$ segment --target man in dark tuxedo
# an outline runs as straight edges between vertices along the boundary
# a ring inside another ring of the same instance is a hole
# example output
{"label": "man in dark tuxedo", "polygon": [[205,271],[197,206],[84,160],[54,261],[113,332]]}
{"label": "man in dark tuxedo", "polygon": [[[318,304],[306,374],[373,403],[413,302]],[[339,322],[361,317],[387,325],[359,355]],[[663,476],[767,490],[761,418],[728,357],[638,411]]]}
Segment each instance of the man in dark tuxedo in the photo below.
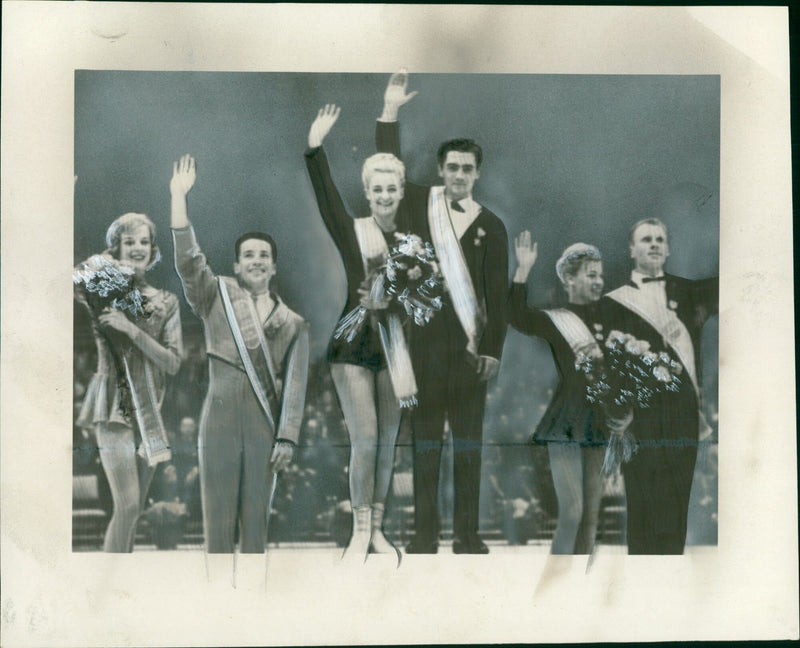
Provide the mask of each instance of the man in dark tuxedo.
{"label": "man in dark tuxedo", "polygon": [[[437,498],[441,453],[447,419],[452,434],[454,453],[454,553],[489,553],[478,534],[483,416],[487,381],[497,374],[506,330],[504,300],[508,287],[508,249],[506,229],[499,218],[472,199],[472,187],[479,176],[483,151],[473,140],[459,139],[443,143],[438,150],[438,171],[445,187],[425,187],[406,182],[405,195],[398,210],[405,210],[416,234],[434,245],[447,288],[443,309],[424,327],[411,326],[409,332],[411,356],[418,387],[418,407],[411,413],[414,447],[415,535],[406,553],[434,553],[438,550],[439,524]],[[417,93],[406,94],[407,74],[403,71],[392,75],[385,94],[383,112],[377,123],[377,150],[400,156],[398,109]]]}
{"label": "man in dark tuxedo", "polygon": [[634,408],[630,430],[638,443],[638,451],[623,468],[627,498],[627,539],[629,554],[683,554],[686,537],[688,506],[697,454],[697,446],[702,418],[700,414],[700,342],[703,326],[709,317],[718,313],[719,277],[700,280],[691,280],[663,273],[663,267],[669,252],[666,226],[657,219],[646,219],[636,223],[631,230],[629,244],[635,266],[629,283],[610,292],[603,298],[602,307],[609,329],[616,329],[648,342],[655,353],[666,352],[683,366],[679,391],[657,394],[647,408]]}

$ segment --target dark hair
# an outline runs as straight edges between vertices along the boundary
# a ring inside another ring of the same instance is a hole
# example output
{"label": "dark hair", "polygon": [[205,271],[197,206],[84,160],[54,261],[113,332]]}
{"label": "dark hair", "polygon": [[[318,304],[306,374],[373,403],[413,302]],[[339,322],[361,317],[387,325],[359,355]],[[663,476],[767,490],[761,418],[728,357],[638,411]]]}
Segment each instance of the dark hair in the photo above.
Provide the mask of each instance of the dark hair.
{"label": "dark hair", "polygon": [[638,221],[633,225],[629,232],[629,243],[632,247],[634,243],[634,235],[636,231],[640,226],[645,225],[650,225],[657,226],[663,229],[666,238],[668,237],[667,228],[664,223],[657,218],[646,218]]}
{"label": "dark hair", "polygon": [[237,263],[239,259],[241,245],[247,240],[254,239],[262,240],[268,243],[271,248],[273,262],[277,262],[277,247],[272,237],[267,234],[260,232],[249,232],[240,236],[235,243],[235,256]]}
{"label": "dark hair", "polygon": [[474,140],[467,138],[458,138],[443,142],[439,147],[437,155],[438,165],[442,167],[447,156],[448,152],[452,151],[468,153],[472,153],[475,157],[476,165],[476,169],[480,168],[482,161],[482,149]]}

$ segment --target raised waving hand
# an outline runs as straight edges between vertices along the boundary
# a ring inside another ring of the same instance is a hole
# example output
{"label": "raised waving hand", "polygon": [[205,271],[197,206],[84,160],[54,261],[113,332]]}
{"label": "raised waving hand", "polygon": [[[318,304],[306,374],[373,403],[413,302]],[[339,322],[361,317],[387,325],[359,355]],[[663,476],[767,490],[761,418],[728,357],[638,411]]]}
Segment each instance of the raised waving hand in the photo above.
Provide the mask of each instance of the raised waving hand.
{"label": "raised waving hand", "polygon": [[171,227],[177,229],[188,227],[189,223],[188,216],[186,196],[194,184],[196,177],[196,167],[194,158],[188,154],[186,154],[173,164],[173,174],[170,181],[171,203]]}
{"label": "raised waving hand", "polygon": [[514,248],[518,266],[514,276],[513,281],[517,283],[525,283],[529,273],[536,261],[538,253],[538,246],[536,242],[532,240],[531,233],[525,229],[514,241]]}
{"label": "raised waving hand", "polygon": [[341,109],[334,104],[327,104],[319,110],[317,115],[310,128],[308,136],[308,146],[311,148],[317,148],[322,146],[323,141],[330,131],[337,120]]}
{"label": "raised waving hand", "polygon": [[407,93],[408,79],[408,74],[406,68],[401,68],[400,70],[392,74],[390,78],[384,94],[384,101],[383,112],[379,120],[388,122],[397,120],[399,108],[409,102],[412,98],[418,94],[418,91]]}
{"label": "raised waving hand", "polygon": [[170,184],[170,189],[172,193],[178,192],[186,196],[196,180],[196,167],[194,158],[190,155],[186,153],[179,161],[174,163],[173,168],[173,175]]}

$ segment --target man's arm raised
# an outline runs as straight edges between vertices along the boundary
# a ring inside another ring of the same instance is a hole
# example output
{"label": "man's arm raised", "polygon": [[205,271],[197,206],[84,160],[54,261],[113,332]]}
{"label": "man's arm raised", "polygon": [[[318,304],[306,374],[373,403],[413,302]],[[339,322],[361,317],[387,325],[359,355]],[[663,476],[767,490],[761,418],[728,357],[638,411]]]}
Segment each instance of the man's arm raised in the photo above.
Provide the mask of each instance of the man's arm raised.
{"label": "man's arm raised", "polygon": [[190,155],[186,154],[177,162],[173,166],[173,175],[170,182],[171,202],[171,229],[182,229],[190,226],[187,205],[187,196],[196,179],[196,171],[195,160]]}
{"label": "man's arm raised", "polygon": [[173,167],[173,174],[170,182],[171,204],[171,224],[175,255],[175,266],[182,283],[187,301],[198,316],[204,318],[217,294],[216,281],[197,243],[191,223],[188,218],[187,197],[196,179],[195,159],[186,153]]}
{"label": "man's arm raised", "polygon": [[412,98],[418,94],[418,90],[407,94],[408,76],[406,68],[401,68],[399,71],[392,74],[384,94],[384,100],[383,111],[378,120],[382,122],[392,122],[397,121],[399,108],[409,102]]}
{"label": "man's arm raised", "polygon": [[397,120],[400,107],[412,99],[418,92],[407,93],[408,75],[404,68],[391,75],[384,96],[383,110],[376,124],[376,151],[383,153],[390,153],[402,160],[399,136],[399,127]]}

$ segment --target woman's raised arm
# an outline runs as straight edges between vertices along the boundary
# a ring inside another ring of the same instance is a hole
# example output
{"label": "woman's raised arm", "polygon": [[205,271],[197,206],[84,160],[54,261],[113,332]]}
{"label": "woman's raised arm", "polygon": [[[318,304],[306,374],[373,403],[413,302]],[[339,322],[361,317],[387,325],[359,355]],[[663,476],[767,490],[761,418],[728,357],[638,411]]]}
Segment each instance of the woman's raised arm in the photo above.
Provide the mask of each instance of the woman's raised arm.
{"label": "woman's raised arm", "polygon": [[342,256],[346,267],[359,267],[362,263],[352,219],[347,210],[332,177],[322,142],[338,118],[340,110],[336,105],[328,104],[319,111],[309,130],[308,141],[309,146],[304,155],[309,175],[322,219]]}

